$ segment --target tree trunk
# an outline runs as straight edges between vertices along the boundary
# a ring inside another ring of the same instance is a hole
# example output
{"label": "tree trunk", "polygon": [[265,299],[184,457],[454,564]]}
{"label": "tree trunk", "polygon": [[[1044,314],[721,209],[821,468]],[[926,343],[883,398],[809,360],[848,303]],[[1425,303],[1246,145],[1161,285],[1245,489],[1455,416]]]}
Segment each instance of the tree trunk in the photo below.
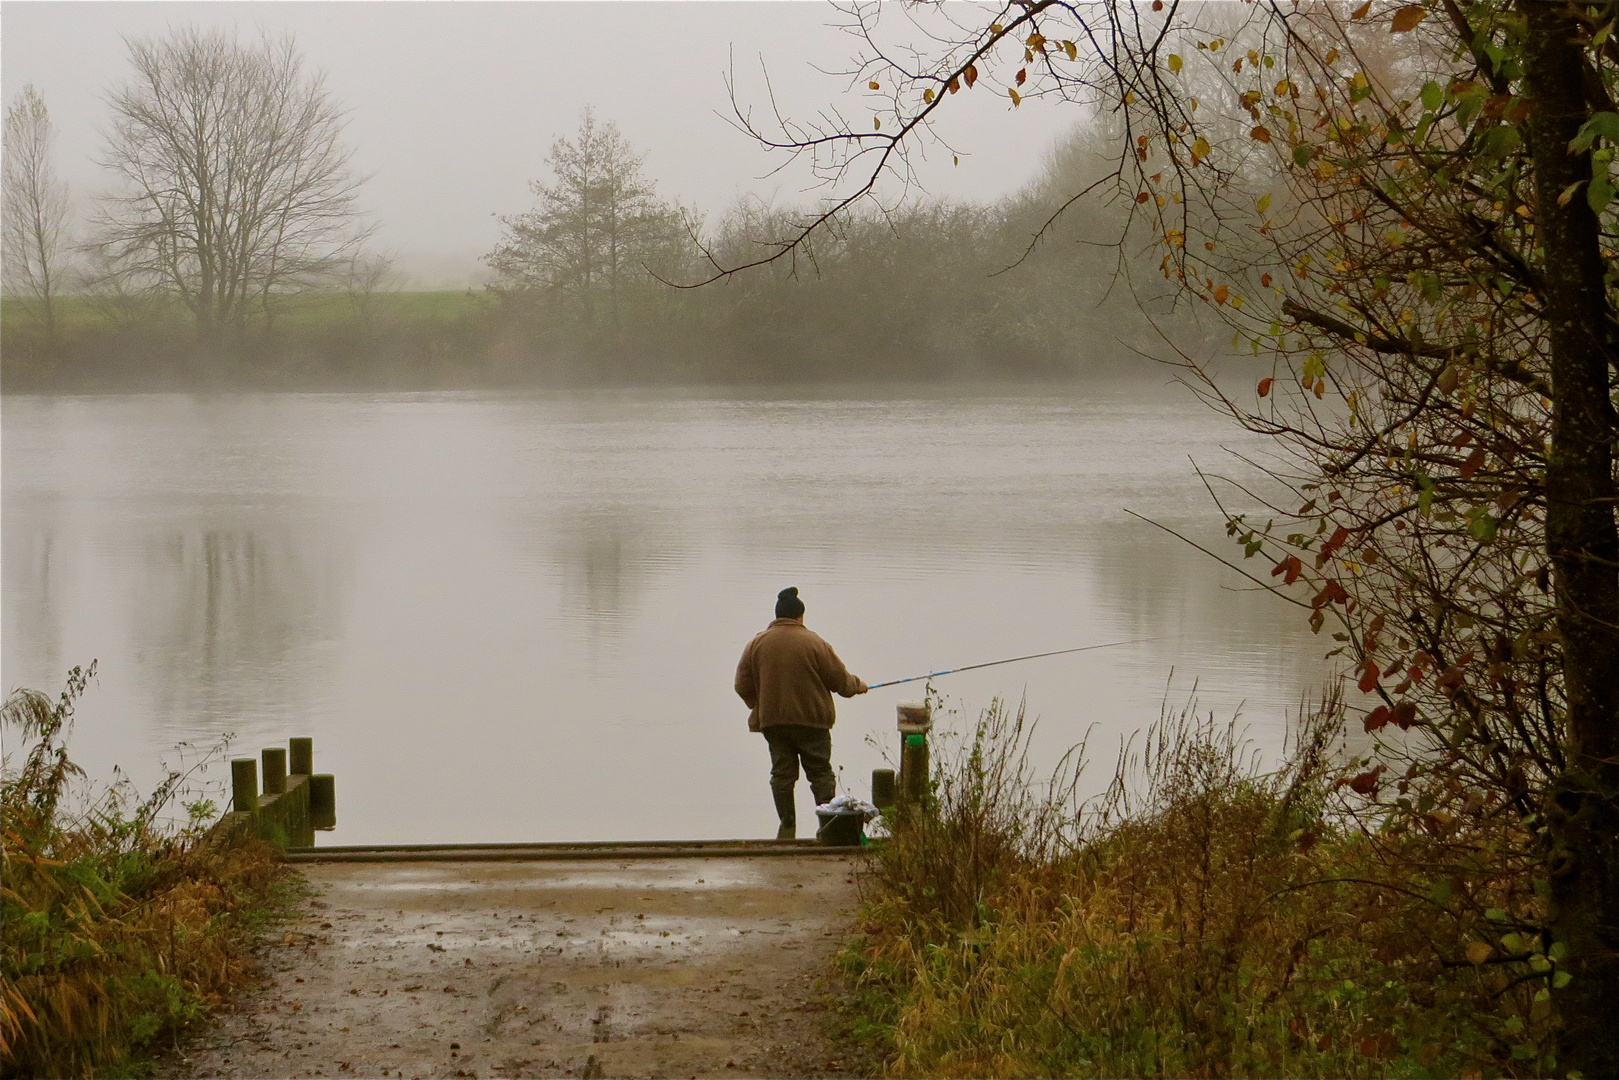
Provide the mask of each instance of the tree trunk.
{"label": "tree trunk", "polygon": [[1533,107],[1529,132],[1535,176],[1537,240],[1545,251],[1543,299],[1547,309],[1553,394],[1553,444],[1547,467],[1547,549],[1555,580],[1567,702],[1565,772],[1554,781],[1546,808],[1551,936],[1568,950],[1561,968],[1573,977],[1555,996],[1563,1030],[1558,1070],[1578,1070],[1588,1077],[1619,1076],[1619,906],[1619,552],[1613,467],[1616,425],[1608,387],[1613,350],[1597,219],[1582,189],[1560,206],[1557,195],[1591,176],[1590,153],[1572,153],[1567,147],[1589,115],[1582,84],[1583,56],[1570,7],[1525,0],[1525,75]]}

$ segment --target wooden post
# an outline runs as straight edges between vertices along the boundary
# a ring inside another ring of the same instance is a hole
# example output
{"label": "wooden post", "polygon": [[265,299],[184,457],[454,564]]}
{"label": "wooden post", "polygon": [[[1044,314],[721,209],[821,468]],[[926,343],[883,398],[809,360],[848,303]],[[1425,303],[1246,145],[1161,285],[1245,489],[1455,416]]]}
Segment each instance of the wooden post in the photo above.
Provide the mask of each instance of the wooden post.
{"label": "wooden post", "polygon": [[232,806],[234,811],[249,813],[257,812],[258,806],[257,763],[254,758],[240,758],[231,760],[232,778]]}
{"label": "wooden post", "polygon": [[312,738],[289,738],[290,757],[288,770],[291,774],[312,775]]}
{"label": "wooden post", "polygon": [[903,797],[908,803],[919,804],[927,797],[929,781],[929,756],[925,734],[917,733],[905,735],[902,756],[902,771]]}
{"label": "wooden post", "polygon": [[927,794],[929,786],[929,768],[927,734],[932,728],[931,706],[926,702],[916,703],[902,703],[897,706],[898,727],[902,740],[901,769],[899,779],[900,797],[909,803],[920,804]]}
{"label": "wooden post", "polygon": [[336,828],[335,795],[335,783],[333,774],[314,774],[309,777],[309,814],[311,828],[318,830],[330,830]]}
{"label": "wooden post", "polygon": [[283,795],[287,789],[287,752],[285,748],[272,747],[261,750],[263,792],[267,795]]}
{"label": "wooden post", "polygon": [[872,773],[871,789],[872,793],[872,804],[881,809],[886,809],[893,806],[895,802],[896,786],[896,774],[894,770],[888,769],[875,769]]}

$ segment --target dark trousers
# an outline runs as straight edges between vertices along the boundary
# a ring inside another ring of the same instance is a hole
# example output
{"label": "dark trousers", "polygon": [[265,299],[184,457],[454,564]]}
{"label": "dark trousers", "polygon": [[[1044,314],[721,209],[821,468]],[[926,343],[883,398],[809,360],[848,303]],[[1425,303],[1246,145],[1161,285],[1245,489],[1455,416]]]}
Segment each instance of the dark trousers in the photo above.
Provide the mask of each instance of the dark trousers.
{"label": "dark trousers", "polygon": [[776,725],[761,729],[771,750],[771,787],[773,792],[791,794],[798,780],[800,763],[818,803],[829,801],[835,794],[836,784],[831,762],[831,730],[822,728],[792,725]]}

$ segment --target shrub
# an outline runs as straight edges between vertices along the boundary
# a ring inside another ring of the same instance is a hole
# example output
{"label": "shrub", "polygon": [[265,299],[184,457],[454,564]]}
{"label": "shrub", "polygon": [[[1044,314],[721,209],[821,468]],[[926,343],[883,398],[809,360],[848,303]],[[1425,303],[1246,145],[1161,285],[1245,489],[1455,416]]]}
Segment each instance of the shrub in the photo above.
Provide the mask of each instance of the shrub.
{"label": "shrub", "polygon": [[[969,741],[939,763],[931,808],[902,814],[864,875],[861,935],[843,954],[882,1035],[889,1074],[945,1076],[1336,1076],[1533,1075],[1556,1068],[1543,1053],[1547,1009],[1531,941],[1493,946],[1473,906],[1455,903],[1449,882],[1425,878],[1428,841],[1375,816],[1344,780],[1338,702],[1302,719],[1283,768],[1262,772],[1236,728],[1186,711],[1160,718],[1138,750],[1122,751],[1108,792],[1087,802],[1076,798],[1083,746],[1042,786],[1029,774],[1025,718],[997,704],[985,713]],[[1503,919],[1510,900],[1483,874],[1468,886]]]}
{"label": "shrub", "polygon": [[273,913],[287,892],[284,871],[274,850],[260,842],[215,836],[204,826],[213,809],[205,800],[190,804],[189,824],[165,824],[159,815],[183,789],[188,773],[171,772],[153,795],[133,805],[126,785],[112,785],[79,801],[69,788],[84,775],[68,756],[66,745],[74,703],[94,670],[74,669],[57,703],[35,691],[19,690],[5,703],[3,721],[33,743],[21,767],[0,777],[4,885],[0,889],[0,975],[0,1055],[7,1076],[81,1077],[123,1067],[217,1005],[251,972],[250,947],[255,928]]}

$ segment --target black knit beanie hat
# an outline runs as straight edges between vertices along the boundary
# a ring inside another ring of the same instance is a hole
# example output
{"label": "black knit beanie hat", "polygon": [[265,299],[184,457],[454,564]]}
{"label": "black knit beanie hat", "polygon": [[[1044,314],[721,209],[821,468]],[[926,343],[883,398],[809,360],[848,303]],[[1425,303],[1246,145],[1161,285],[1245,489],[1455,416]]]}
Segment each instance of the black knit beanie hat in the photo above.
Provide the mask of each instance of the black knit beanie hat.
{"label": "black knit beanie hat", "polygon": [[789,587],[778,594],[775,610],[775,618],[799,618],[805,613],[805,606],[798,594],[798,589],[794,587]]}

